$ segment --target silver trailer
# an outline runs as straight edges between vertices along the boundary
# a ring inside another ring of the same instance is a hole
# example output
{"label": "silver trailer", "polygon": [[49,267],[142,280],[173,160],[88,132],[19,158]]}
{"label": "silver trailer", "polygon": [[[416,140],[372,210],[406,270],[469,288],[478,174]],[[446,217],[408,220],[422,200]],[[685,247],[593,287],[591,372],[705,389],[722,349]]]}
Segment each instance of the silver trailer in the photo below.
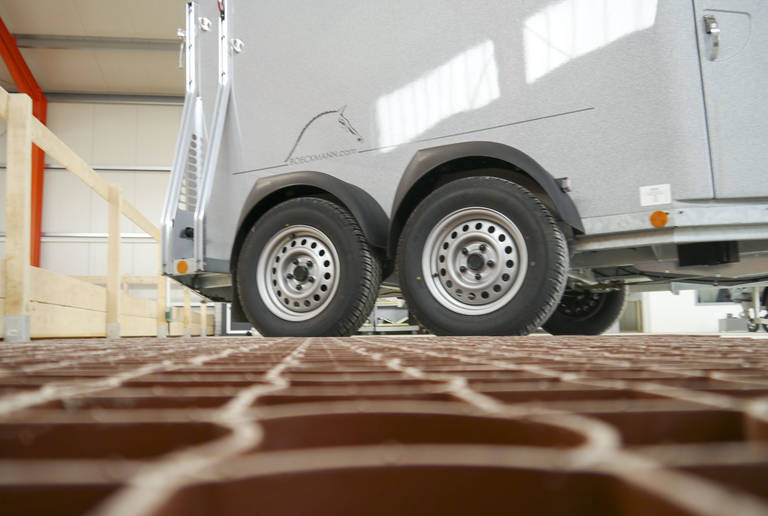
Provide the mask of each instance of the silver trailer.
{"label": "silver trailer", "polygon": [[757,0],[522,0],[423,0],[412,2],[186,0],[187,26],[182,34],[186,60],[186,100],[163,220],[164,273],[216,300],[232,301],[234,318],[247,319],[265,335],[339,335],[354,332],[369,313],[382,281],[399,285],[416,319],[439,334],[524,334],[542,327],[554,334],[595,334],[608,329],[622,310],[628,284],[664,289],[671,281],[707,285],[755,285],[768,280],[768,100],[768,2]]}

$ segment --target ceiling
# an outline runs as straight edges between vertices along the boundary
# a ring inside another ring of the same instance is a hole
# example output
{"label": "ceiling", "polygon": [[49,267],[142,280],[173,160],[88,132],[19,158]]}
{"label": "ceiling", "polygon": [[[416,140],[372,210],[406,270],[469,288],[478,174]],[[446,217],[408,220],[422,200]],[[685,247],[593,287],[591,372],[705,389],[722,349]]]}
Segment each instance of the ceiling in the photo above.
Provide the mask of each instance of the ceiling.
{"label": "ceiling", "polygon": [[[179,67],[179,41],[176,36],[176,29],[184,26],[185,1],[181,0],[1,0],[0,15],[11,33],[17,38],[17,44],[32,73],[45,93],[114,94],[137,96],[178,96],[184,94],[184,72]],[[5,63],[0,58],[0,86],[10,90],[16,90]]]}

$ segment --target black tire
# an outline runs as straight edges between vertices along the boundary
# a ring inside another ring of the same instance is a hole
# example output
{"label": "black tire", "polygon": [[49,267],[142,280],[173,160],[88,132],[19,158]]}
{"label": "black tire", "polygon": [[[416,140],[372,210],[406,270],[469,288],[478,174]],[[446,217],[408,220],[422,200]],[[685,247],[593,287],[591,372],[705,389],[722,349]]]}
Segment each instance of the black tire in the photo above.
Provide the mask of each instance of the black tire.
{"label": "black tire", "polygon": [[[271,209],[256,222],[245,238],[238,260],[236,277],[239,298],[246,317],[263,336],[346,336],[356,331],[370,313],[377,296],[381,272],[379,261],[373,253],[356,220],[347,210],[330,201],[308,197],[288,200]],[[279,257],[284,257],[283,266],[279,264]],[[272,248],[277,263],[272,262]],[[293,318],[309,317],[300,321]]]}
{"label": "black tire", "polygon": [[626,306],[627,294],[626,285],[618,289],[599,293],[593,293],[586,290],[567,289],[553,314],[543,326],[546,331],[553,335],[597,335],[601,334],[611,327],[621,314]]}
{"label": "black tire", "polygon": [[[524,335],[536,330],[550,315],[561,296],[567,280],[568,256],[566,243],[561,231],[547,208],[529,191],[514,183],[499,178],[482,176],[456,180],[434,191],[419,205],[407,221],[398,245],[397,266],[402,291],[414,316],[425,328],[438,335]],[[457,288],[445,278],[456,278],[456,284],[469,285],[466,289]],[[491,259],[480,265],[493,251],[500,260]],[[498,274],[504,267],[513,267],[506,276]],[[440,263],[451,264],[451,270],[443,272]],[[509,245],[501,249],[497,240],[505,240]],[[517,265],[507,257],[519,258]],[[452,224],[456,224],[457,231],[451,231]],[[470,223],[476,229],[466,229]],[[482,256],[473,262],[472,256]],[[504,231],[511,236],[502,238]]]}

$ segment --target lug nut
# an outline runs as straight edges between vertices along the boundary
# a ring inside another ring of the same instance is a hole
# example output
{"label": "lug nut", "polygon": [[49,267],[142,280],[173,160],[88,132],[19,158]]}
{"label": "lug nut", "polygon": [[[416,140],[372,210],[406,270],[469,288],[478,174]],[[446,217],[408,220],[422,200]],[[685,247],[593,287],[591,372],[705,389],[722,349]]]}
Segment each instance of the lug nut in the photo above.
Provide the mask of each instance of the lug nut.
{"label": "lug nut", "polygon": [[475,275],[475,279],[478,280],[480,280],[482,278],[481,274],[477,273]]}
{"label": "lug nut", "polygon": [[294,279],[294,275],[291,273],[289,273],[286,275],[287,279]]}
{"label": "lug nut", "polygon": [[467,271],[467,267],[465,266],[460,266],[459,270],[463,273]]}
{"label": "lug nut", "polygon": [[308,260],[305,265],[310,268],[313,267],[313,262],[310,260]]}
{"label": "lug nut", "polygon": [[479,249],[482,253],[483,252],[486,250],[486,244],[480,244]]}
{"label": "lug nut", "polygon": [[292,262],[293,265],[298,266],[299,264],[299,263],[298,259],[294,259]]}
{"label": "lug nut", "polygon": [[496,264],[495,263],[493,260],[488,260],[486,263],[486,264],[488,267],[492,267]]}
{"label": "lug nut", "polygon": [[308,280],[310,283],[314,283],[315,281],[315,277],[310,276],[308,279]]}
{"label": "lug nut", "polygon": [[302,288],[302,285],[297,285],[296,288],[298,290],[302,290],[303,286]]}
{"label": "lug nut", "polygon": [[462,251],[461,249],[462,254],[467,255],[468,253],[468,249],[466,248],[462,248]]}

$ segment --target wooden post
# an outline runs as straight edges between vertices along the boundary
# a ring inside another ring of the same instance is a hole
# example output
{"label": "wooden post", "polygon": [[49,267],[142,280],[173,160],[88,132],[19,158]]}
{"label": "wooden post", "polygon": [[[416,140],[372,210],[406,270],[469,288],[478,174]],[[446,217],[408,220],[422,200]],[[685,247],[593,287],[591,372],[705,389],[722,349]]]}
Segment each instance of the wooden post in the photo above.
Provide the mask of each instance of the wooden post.
{"label": "wooden post", "polygon": [[207,337],[207,304],[205,299],[201,299],[200,306],[200,326],[201,324],[200,335],[202,337]]}
{"label": "wooden post", "polygon": [[183,315],[184,337],[191,337],[191,324],[192,320],[191,313],[191,294],[189,289],[185,287],[184,290],[184,308]]}
{"label": "wooden post", "polygon": [[[164,338],[168,336],[168,322],[166,312],[167,280],[165,276],[159,275],[157,279],[157,338]],[[160,269],[162,272],[162,247],[160,243],[158,243],[158,249],[160,253]]]}
{"label": "wooden post", "polygon": [[120,338],[120,324],[119,320],[121,291],[120,284],[120,271],[121,267],[120,260],[120,246],[121,242],[120,231],[122,195],[122,189],[121,185],[110,184],[109,190],[108,235],[107,295],[106,338]]}
{"label": "wooden post", "polygon": [[9,342],[26,342],[30,340],[30,290],[29,281],[31,209],[31,163],[32,150],[31,131],[32,103],[30,97],[25,94],[11,94],[8,100],[7,146],[6,203],[6,260],[5,275],[6,293],[4,323],[4,339]]}

